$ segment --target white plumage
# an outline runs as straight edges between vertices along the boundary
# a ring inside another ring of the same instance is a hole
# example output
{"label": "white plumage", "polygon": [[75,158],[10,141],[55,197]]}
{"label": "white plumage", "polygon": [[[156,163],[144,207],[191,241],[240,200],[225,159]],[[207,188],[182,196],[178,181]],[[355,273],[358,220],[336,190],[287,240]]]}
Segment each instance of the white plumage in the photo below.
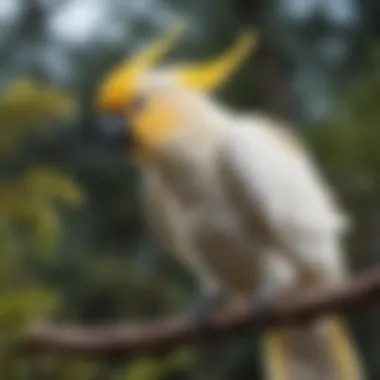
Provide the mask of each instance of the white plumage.
{"label": "white plumage", "polygon": [[[241,117],[219,108],[209,100],[187,95],[183,115],[187,127],[179,128],[170,140],[158,149],[154,158],[142,165],[144,208],[151,226],[169,251],[177,256],[197,277],[204,293],[215,293],[221,290],[238,300],[247,299],[268,286],[279,295],[288,295],[311,284],[321,286],[340,281],[347,276],[340,242],[347,226],[347,218],[335,202],[331,191],[322,178],[311,159],[292,133],[271,119],[261,115]],[[323,327],[324,321],[313,325],[284,332],[283,339],[287,345],[294,380],[342,380],[333,369],[333,355]],[[181,103],[181,94],[173,91],[173,105]]]}
{"label": "white plumage", "polygon": [[[168,51],[178,37],[178,28],[169,33],[155,44],[112,72],[101,87],[97,102],[103,110],[125,116],[141,170],[143,181],[142,193],[144,209],[151,226],[166,248],[191,270],[197,278],[204,293],[214,294],[224,290],[233,300],[246,301],[255,295],[265,294],[268,289],[282,298],[308,286],[321,286],[342,281],[347,274],[342,253],[342,238],[348,224],[347,218],[337,205],[329,188],[322,178],[311,159],[290,131],[270,118],[258,115],[241,116],[216,104],[208,95],[223,84],[257,45],[257,35],[248,30],[244,31],[228,51],[216,59],[197,66],[188,65],[150,70]],[[267,332],[262,340],[268,380],[363,380],[361,364],[341,320],[329,316],[310,325]]]}

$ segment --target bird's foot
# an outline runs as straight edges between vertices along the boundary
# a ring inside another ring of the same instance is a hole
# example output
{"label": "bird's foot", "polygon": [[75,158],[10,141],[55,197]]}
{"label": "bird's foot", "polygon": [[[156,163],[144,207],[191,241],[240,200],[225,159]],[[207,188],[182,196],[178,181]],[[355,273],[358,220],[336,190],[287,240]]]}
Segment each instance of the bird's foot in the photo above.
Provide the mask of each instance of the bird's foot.
{"label": "bird's foot", "polygon": [[278,291],[272,287],[268,286],[263,286],[257,291],[256,291],[249,301],[249,310],[253,313],[263,314],[263,319],[265,316],[271,310],[273,305],[278,301],[280,297]]}
{"label": "bird's foot", "polygon": [[190,315],[190,322],[195,332],[203,334],[209,329],[211,318],[214,312],[220,308],[223,304],[223,298],[221,294],[214,294],[210,295],[202,296],[195,304],[191,309],[189,313]]}

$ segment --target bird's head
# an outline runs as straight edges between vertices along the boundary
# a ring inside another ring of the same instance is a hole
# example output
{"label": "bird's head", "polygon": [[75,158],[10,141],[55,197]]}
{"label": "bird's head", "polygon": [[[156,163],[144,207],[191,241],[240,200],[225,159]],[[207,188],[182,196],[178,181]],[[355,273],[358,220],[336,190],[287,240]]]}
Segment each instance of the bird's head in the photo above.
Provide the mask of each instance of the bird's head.
{"label": "bird's head", "polygon": [[140,157],[145,157],[161,147],[170,140],[182,130],[192,125],[207,103],[207,95],[219,88],[237,69],[247,56],[256,43],[256,36],[250,32],[243,33],[229,50],[218,58],[199,65],[192,65],[157,68],[153,67],[171,49],[183,30],[181,25],[172,29],[155,44],[119,66],[109,74],[101,84],[97,99],[97,105],[101,115],[103,137],[123,148],[127,148]]}

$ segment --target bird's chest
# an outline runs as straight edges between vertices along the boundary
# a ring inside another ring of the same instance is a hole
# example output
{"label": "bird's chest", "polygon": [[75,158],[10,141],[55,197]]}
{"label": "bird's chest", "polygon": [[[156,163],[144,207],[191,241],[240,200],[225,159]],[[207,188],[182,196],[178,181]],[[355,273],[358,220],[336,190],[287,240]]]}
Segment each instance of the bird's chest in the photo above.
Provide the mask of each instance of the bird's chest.
{"label": "bird's chest", "polygon": [[255,247],[257,242],[252,235],[250,235],[243,220],[226,198],[222,196],[215,196],[215,193],[210,202],[196,210],[195,208],[189,231],[197,251],[201,256],[203,261],[231,292],[247,295],[251,293],[254,289],[258,280],[259,264],[259,258]]}
{"label": "bird's chest", "polygon": [[[222,184],[215,172],[210,167],[204,166],[197,169],[179,171],[171,180],[164,177],[157,176],[156,180],[161,182],[160,187],[166,188],[166,198],[157,199],[163,209],[165,201],[175,202],[176,206],[178,225],[172,222],[172,231],[181,230],[182,236],[186,235],[186,240],[190,243],[193,253],[197,255],[210,272],[231,290],[238,292],[247,292],[253,289],[256,278],[255,273],[258,269],[257,260],[255,253],[255,240],[246,227],[243,219],[236,210],[231,199],[225,194]],[[170,215],[163,212],[163,216],[169,224]]]}
{"label": "bird's chest", "polygon": [[199,167],[177,172],[175,178],[165,183],[168,190],[168,195],[176,202],[179,212],[183,215],[183,220],[189,235],[198,248],[207,254],[211,249],[206,245],[221,244],[228,246],[233,243],[235,246],[243,233],[244,227],[240,218],[236,212],[232,202],[225,193],[220,180],[212,166],[202,165],[197,166]]}

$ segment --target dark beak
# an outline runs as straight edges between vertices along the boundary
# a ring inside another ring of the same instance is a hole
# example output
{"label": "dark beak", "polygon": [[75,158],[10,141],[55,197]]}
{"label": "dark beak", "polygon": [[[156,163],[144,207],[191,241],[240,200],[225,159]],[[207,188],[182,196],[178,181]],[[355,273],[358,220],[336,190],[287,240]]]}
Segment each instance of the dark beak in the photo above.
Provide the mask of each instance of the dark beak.
{"label": "dark beak", "polygon": [[111,148],[124,150],[130,148],[132,141],[132,136],[131,131],[125,118],[121,116],[117,115],[103,115],[99,120],[98,128],[98,132],[99,138],[103,144]]}

